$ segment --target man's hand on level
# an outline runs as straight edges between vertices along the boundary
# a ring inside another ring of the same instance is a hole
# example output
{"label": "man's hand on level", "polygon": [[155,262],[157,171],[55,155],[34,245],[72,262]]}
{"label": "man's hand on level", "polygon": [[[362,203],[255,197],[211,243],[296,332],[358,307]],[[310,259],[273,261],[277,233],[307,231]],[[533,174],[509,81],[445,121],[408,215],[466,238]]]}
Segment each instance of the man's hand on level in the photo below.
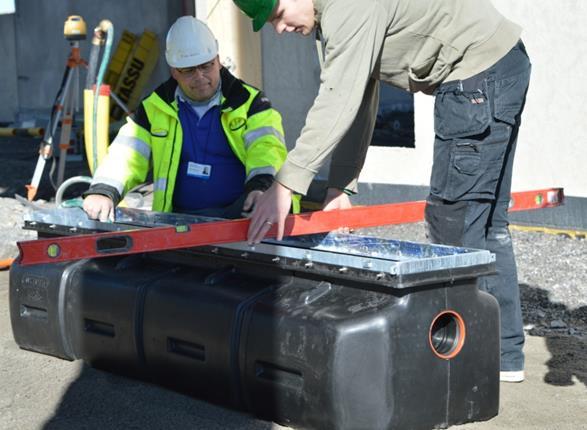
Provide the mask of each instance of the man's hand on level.
{"label": "man's hand on level", "polygon": [[250,244],[255,244],[260,242],[274,225],[277,226],[277,234],[276,238],[280,241],[283,237],[285,220],[290,210],[292,202],[292,191],[279,183],[275,181],[270,188],[257,198],[251,216],[247,239]]}
{"label": "man's hand on level", "polygon": [[242,215],[246,217],[250,216],[250,212],[254,209],[259,198],[263,195],[263,191],[259,190],[254,190],[249,193],[246,198],[243,205],[242,211]]}
{"label": "man's hand on level", "polygon": [[[325,200],[323,206],[322,210],[327,211],[342,209],[348,209],[352,207],[352,204],[347,194],[341,190],[336,188],[328,188]],[[336,230],[337,233],[343,233],[345,234],[352,233],[352,229],[346,227],[342,227]]]}
{"label": "man's hand on level", "polygon": [[86,197],[83,202],[83,208],[90,219],[94,219],[103,222],[108,222],[106,221],[114,222],[114,206],[113,202],[110,198],[103,195],[93,194]]}
{"label": "man's hand on level", "polygon": [[327,211],[338,209],[347,209],[352,207],[352,204],[349,199],[348,195],[341,190],[336,188],[328,188],[325,200],[323,206],[322,210]]}

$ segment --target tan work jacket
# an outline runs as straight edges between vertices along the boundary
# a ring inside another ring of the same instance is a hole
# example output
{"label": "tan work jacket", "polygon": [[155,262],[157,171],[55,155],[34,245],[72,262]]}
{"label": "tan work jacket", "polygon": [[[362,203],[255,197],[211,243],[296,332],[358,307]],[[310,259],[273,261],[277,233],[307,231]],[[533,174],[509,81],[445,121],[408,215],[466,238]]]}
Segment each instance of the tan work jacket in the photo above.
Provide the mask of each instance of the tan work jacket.
{"label": "tan work jacket", "polygon": [[431,94],[440,83],[470,77],[487,69],[505,55],[519,41],[521,28],[505,18],[486,0],[313,0],[324,43],[324,60],[318,96],[309,112],[302,132],[276,178],[282,184],[298,193],[305,194],[313,178],[333,150],[328,186],[356,191],[357,179],[364,162],[373,131],[378,105],[378,80],[412,92],[420,91]]}

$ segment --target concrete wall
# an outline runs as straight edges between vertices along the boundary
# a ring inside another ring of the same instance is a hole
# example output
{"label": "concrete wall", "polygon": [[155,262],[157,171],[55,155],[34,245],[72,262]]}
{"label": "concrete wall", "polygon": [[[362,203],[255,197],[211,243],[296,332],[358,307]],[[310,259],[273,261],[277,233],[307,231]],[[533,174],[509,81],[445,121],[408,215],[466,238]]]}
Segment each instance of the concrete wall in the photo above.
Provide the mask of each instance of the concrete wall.
{"label": "concrete wall", "polygon": [[18,107],[17,71],[16,70],[16,47],[14,26],[15,14],[7,14],[5,15],[0,15],[0,60],[0,99],[0,122],[5,122],[9,123],[14,120]]}
{"label": "concrete wall", "polygon": [[[559,0],[555,2],[548,0],[494,0],[494,4],[509,18],[524,27],[523,38],[533,62],[533,74],[520,134],[512,189],[519,191],[555,186],[564,187],[567,195],[587,197],[587,142],[586,107],[587,91],[584,84],[584,72],[587,67],[587,27],[583,24],[587,13],[587,2],[580,0]],[[318,82],[317,63],[311,38],[292,36],[275,37],[272,28],[265,26],[262,36],[264,76],[264,87],[274,103],[284,113],[288,145],[293,144],[304,122],[305,115],[315,95]],[[419,94],[414,97],[416,149],[371,147],[360,179],[363,183],[390,184],[429,185],[434,134],[433,129],[433,98]]]}
{"label": "concrete wall", "polygon": [[[110,0],[72,0],[54,1],[20,0],[16,4],[16,15],[14,15],[14,30],[3,22],[0,26],[0,49],[10,41],[11,34],[15,40],[16,52],[15,58],[8,57],[12,65],[0,62],[0,82],[15,76],[17,84],[8,85],[12,90],[12,94],[18,94],[18,105],[20,110],[49,110],[59,87],[71,45],[63,37],[64,22],[69,15],[78,14],[86,21],[89,39],[80,43],[82,57],[88,60],[91,43],[91,36],[94,28],[102,18],[113,21],[115,38],[113,48],[114,49],[123,29],[136,33],[142,33],[147,28],[158,34],[161,48],[160,59],[148,86],[149,90],[168,77],[168,70],[163,57],[164,38],[169,27],[176,18],[187,11],[193,11],[193,2],[156,0],[128,0],[124,1]],[[81,72],[80,86],[85,84],[85,72]],[[5,98],[4,88],[0,87]]]}

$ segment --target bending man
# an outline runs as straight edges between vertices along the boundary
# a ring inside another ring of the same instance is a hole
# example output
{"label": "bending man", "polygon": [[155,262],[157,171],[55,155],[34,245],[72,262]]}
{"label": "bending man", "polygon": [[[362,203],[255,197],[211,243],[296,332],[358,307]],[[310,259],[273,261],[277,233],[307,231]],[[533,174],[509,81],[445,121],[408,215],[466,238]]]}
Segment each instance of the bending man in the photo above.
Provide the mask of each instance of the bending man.
{"label": "bending man", "polygon": [[499,302],[501,311],[501,380],[518,382],[524,379],[523,331],[515,262],[507,217],[514,154],[531,68],[524,46],[520,40],[521,28],[505,18],[486,0],[233,0],[252,19],[255,31],[269,21],[278,33],[295,32],[307,35],[316,27],[324,44],[325,54],[319,93],[306,119],[305,127],[270,189],[258,200],[252,215],[248,241],[256,244],[275,223],[281,238],[292,192],[305,194],[312,179],[328,155],[332,153],[328,183],[329,189],[328,206],[332,208],[348,205],[345,192],[355,192],[374,126],[378,104],[378,86],[380,80],[408,91],[435,95],[435,145],[429,197],[427,201],[426,218],[431,240],[436,243],[487,249],[496,254],[497,274],[480,280],[480,287],[493,294]]}

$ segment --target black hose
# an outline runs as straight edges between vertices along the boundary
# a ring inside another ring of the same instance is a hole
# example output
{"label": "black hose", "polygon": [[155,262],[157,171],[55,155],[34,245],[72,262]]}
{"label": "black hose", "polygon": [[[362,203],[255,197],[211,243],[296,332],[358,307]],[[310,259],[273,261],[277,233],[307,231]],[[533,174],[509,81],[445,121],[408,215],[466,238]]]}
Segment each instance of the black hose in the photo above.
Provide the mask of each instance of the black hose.
{"label": "black hose", "polygon": [[98,61],[101,45],[103,45],[104,39],[104,34],[98,26],[94,31],[94,36],[92,39],[92,48],[91,48],[86,77],[85,89],[91,89],[95,83],[98,66]]}
{"label": "black hose", "polygon": [[95,82],[99,53],[100,49],[100,45],[92,45],[92,49],[91,49],[86,77],[85,89],[92,89]]}

